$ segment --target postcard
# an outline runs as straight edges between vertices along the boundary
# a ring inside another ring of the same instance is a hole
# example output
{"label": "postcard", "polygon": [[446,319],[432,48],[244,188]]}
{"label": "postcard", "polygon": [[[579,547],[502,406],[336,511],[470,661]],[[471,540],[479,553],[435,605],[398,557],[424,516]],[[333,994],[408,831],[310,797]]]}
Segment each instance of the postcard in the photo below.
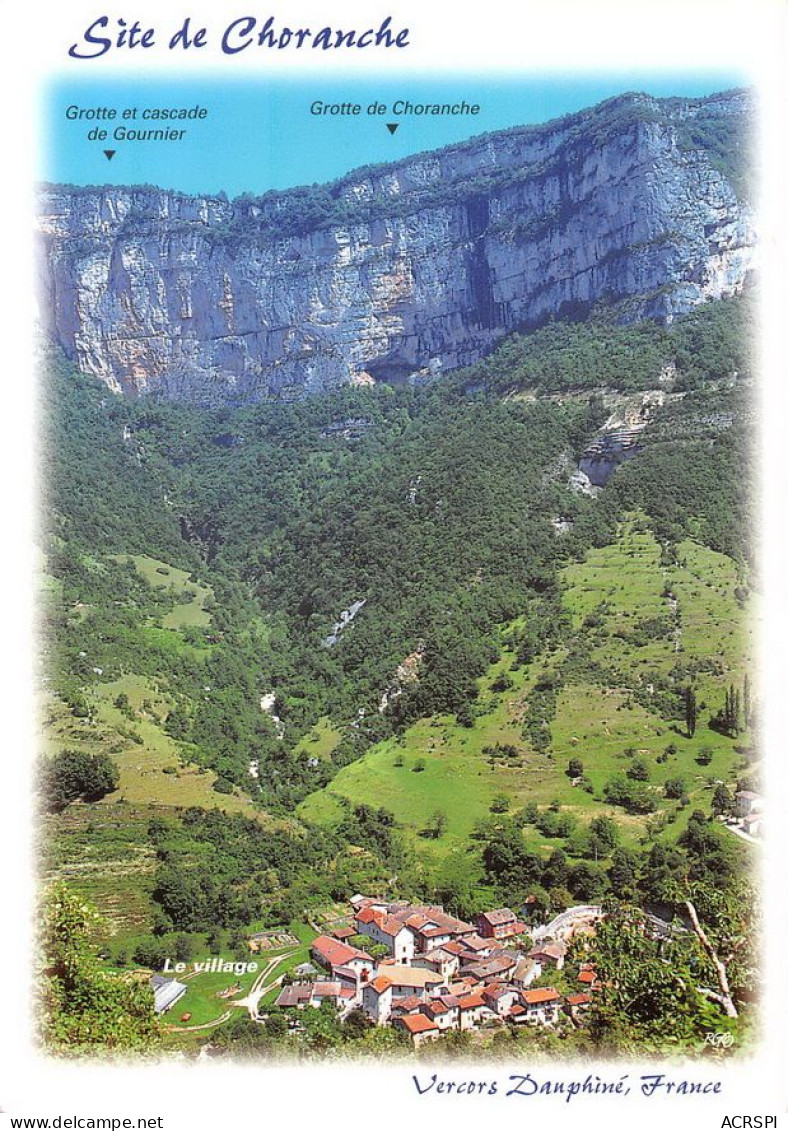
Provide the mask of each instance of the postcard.
{"label": "postcard", "polygon": [[18,142],[8,163],[9,267],[6,481],[10,620],[5,650],[9,723],[7,1000],[1,1104],[9,1127],[206,1127],[252,1123],[481,1122],[777,1128],[785,1117],[782,647],[785,605],[782,551],[783,285],[781,11],[744,4],[463,6],[281,5],[258,11],[219,3],[15,12],[5,49],[18,55],[6,95]]}

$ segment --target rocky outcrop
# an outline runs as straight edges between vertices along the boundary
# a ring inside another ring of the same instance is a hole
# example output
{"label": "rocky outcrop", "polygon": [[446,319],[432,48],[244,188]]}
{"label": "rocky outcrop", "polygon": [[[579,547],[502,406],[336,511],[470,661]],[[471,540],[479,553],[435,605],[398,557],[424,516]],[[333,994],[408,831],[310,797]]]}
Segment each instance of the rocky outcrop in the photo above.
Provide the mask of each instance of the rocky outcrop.
{"label": "rocky outcrop", "polygon": [[[712,134],[724,144],[747,118],[748,97],[734,93],[703,100],[659,100],[632,94],[547,125],[509,130],[384,166],[360,170],[329,186],[241,198],[195,197],[153,188],[47,186],[40,191],[39,230],[42,318],[49,332],[84,372],[99,377],[115,390],[134,395],[148,392],[203,403],[295,396],[345,383],[415,379],[475,362],[505,333],[601,300],[623,301],[627,317],[669,317],[700,302],[740,291],[754,264],[754,231],[751,207],[737,196],[723,151],[696,140]],[[687,128],[702,120],[703,132]]]}

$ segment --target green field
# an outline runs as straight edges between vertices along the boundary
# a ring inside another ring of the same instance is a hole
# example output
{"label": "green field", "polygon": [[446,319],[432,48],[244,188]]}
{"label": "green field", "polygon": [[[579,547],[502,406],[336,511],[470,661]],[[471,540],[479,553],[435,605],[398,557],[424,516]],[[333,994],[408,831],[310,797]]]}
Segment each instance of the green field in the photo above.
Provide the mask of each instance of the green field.
{"label": "green field", "polygon": [[295,747],[295,754],[307,757],[314,757],[324,760],[329,760],[334,750],[341,740],[342,734],[331,722],[327,717],[322,717],[314,726],[298,743]]}
{"label": "green field", "polygon": [[[326,788],[307,797],[297,811],[305,820],[335,823],[343,813],[342,799],[389,808],[425,857],[438,857],[465,844],[476,822],[489,816],[493,798],[506,794],[513,809],[531,801],[544,806],[556,801],[583,823],[602,813],[616,817],[625,840],[634,841],[645,833],[649,817],[629,814],[600,800],[602,788],[611,775],[625,774],[633,756],[644,758],[649,768],[648,789],[668,820],[665,836],[676,836],[694,807],[707,809],[713,781],[733,783],[743,764],[736,747],[748,739],[744,734],[735,742],[709,729],[709,715],[722,705],[726,686],[752,670],[756,626],[734,561],[688,540],[679,544],[674,561],[662,561],[660,548],[642,515],[621,525],[617,541],[563,570],[564,603],[578,632],[582,630],[581,661],[591,666],[574,671],[564,650],[515,670],[504,632],[502,657],[479,683],[479,714],[472,729],[460,726],[452,716],[427,719],[412,725],[400,740],[390,739],[375,746],[358,761],[344,767]],[[523,736],[522,720],[537,672],[562,666],[566,673],[551,726],[551,751],[539,754]],[[681,719],[665,719],[649,701],[662,681],[684,682],[675,665],[692,670],[701,705],[695,737],[687,739]],[[513,744],[521,753],[518,764],[492,764],[482,751],[497,743]],[[580,758],[594,794],[574,786],[565,771],[571,757]],[[419,835],[436,809],[446,813],[446,832],[437,840]],[[663,798],[664,781],[681,777],[690,806]],[[489,686],[502,671],[508,671],[513,687],[495,695]],[[695,761],[702,746],[712,750],[711,764],[702,767]],[[546,849],[551,843],[529,828],[527,838]],[[663,762],[656,762],[668,746],[676,747]],[[413,771],[417,759],[425,763],[423,772]]]}
{"label": "green field", "polygon": [[[259,970],[238,975],[229,973],[199,973],[175,974],[170,975],[188,986],[187,992],[162,1019],[164,1024],[175,1031],[214,1022],[224,1014],[237,1008],[233,1003],[246,995],[259,974]],[[219,993],[229,990],[237,985],[240,990],[228,998],[218,997]],[[191,1016],[186,1022],[180,1019],[188,1012]]]}
{"label": "green field", "polygon": [[[492,667],[484,680],[480,700],[489,709],[471,729],[460,727],[452,716],[423,719],[409,728],[401,741],[393,737],[375,746],[360,759],[343,768],[327,788],[309,796],[297,809],[302,818],[318,822],[338,820],[342,812],[339,796],[358,803],[372,803],[391,810],[399,822],[418,835],[436,810],[443,810],[447,817],[446,833],[438,841],[418,838],[426,855],[439,855],[464,844],[477,821],[488,814],[492,799],[501,792],[516,794],[525,788],[526,770],[490,767],[482,751],[488,744],[509,742],[523,746],[520,721],[524,695],[533,680],[525,670],[511,673],[516,686],[506,696],[496,696],[486,690],[499,672],[511,663],[511,654]],[[554,776],[548,758],[532,753],[528,757],[528,791]],[[423,772],[413,768],[420,758],[426,764]]]}
{"label": "green field", "polygon": [[[178,1047],[196,1037],[200,1038],[200,1033],[189,1033],[195,1027],[216,1022],[229,1012],[231,1016],[240,1007],[233,1004],[246,996],[257,979],[264,973],[263,994],[260,1000],[260,1009],[273,1005],[281,989],[280,980],[283,975],[310,960],[310,944],[317,934],[307,923],[293,921],[287,928],[299,941],[298,947],[248,955],[248,960],[259,964],[256,971],[239,975],[224,973],[190,973],[177,977],[188,985],[188,992],[162,1020],[168,1031],[167,1043]],[[237,984],[241,989],[229,999],[222,999],[217,994]],[[186,1012],[192,1014],[188,1021],[180,1020]]]}
{"label": "green field", "polygon": [[[231,794],[218,794],[212,787],[217,775],[212,771],[181,760],[180,747],[160,726],[170,707],[169,701],[150,680],[130,673],[112,682],[92,686],[85,692],[92,711],[90,719],[76,719],[60,701],[50,698],[45,705],[43,751],[53,753],[61,749],[81,749],[93,753],[104,751],[112,756],[120,769],[120,785],[116,792],[107,796],[101,804],[111,804],[121,799],[134,804],[154,803],[162,806],[215,808],[257,817],[261,812],[238,788]],[[120,694],[127,695],[129,706],[127,714],[115,705]]]}
{"label": "green field", "polygon": [[138,571],[152,588],[166,591],[166,595],[172,597],[174,608],[162,617],[161,627],[177,630],[187,627],[203,628],[210,625],[211,617],[205,608],[205,603],[214,596],[210,588],[192,580],[191,574],[159,560],[143,555],[117,555],[116,560],[120,562],[133,561]]}

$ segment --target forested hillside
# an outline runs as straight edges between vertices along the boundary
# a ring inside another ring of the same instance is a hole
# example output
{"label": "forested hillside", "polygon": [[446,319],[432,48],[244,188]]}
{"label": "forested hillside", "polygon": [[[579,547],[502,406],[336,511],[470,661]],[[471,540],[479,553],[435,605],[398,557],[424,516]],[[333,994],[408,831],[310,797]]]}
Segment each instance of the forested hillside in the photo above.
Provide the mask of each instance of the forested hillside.
{"label": "forested hillside", "polygon": [[[736,893],[743,882],[747,846],[709,819],[730,807],[734,790],[758,785],[757,698],[753,669],[750,299],[713,302],[668,327],[646,322],[628,327],[602,310],[507,340],[482,363],[423,384],[350,388],[294,402],[216,409],[120,399],[46,349],[42,365],[44,503],[41,523],[42,789],[46,871],[78,882],[110,918],[105,952],[120,970],[134,958],[153,967],[181,935],[198,947],[217,937],[243,949],[243,930],[311,921],[320,909],[365,888],[436,900],[466,917],[495,902],[558,911],[570,902],[609,899],[680,903],[674,880]],[[601,491],[577,479],[578,461],[593,439],[634,414],[640,422],[636,448]],[[642,420],[642,393],[660,392]]]}

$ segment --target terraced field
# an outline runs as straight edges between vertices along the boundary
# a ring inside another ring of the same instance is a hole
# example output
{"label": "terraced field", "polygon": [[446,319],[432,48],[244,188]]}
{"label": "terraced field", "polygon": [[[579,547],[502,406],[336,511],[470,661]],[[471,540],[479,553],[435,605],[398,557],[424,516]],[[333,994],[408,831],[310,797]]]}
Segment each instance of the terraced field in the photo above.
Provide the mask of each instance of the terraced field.
{"label": "terraced field", "polygon": [[45,882],[61,880],[78,890],[100,908],[109,938],[133,939],[144,936],[151,930],[150,894],[155,866],[154,852],[147,835],[147,822],[158,813],[155,807],[127,805],[99,806],[73,804],[61,814],[45,817],[39,825],[42,877]]}
{"label": "terraced field", "polygon": [[[193,763],[182,761],[181,748],[162,728],[161,723],[170,708],[170,702],[149,679],[129,673],[112,682],[94,685],[85,693],[92,710],[90,719],[75,719],[63,703],[51,698],[45,703],[44,752],[68,748],[110,754],[120,769],[120,785],[116,792],[108,795],[100,804],[109,805],[121,800],[134,804],[154,804],[173,807],[198,806],[259,817],[261,812],[239,789],[231,794],[218,794],[212,787],[218,775]],[[128,698],[128,708],[120,709],[116,702],[122,693]]]}
{"label": "terraced field", "polygon": [[[249,797],[236,787],[231,794],[219,793],[212,788],[218,775],[188,760],[188,748],[174,741],[162,727],[173,704],[154,679],[127,671],[115,680],[89,683],[84,690],[90,717],[76,717],[56,695],[43,695],[41,749],[45,754],[67,749],[110,754],[120,769],[120,785],[116,792],[107,796],[101,804],[128,803],[179,807],[200,806],[264,819]],[[189,573],[158,559],[143,555],[115,555],[112,559],[122,565],[132,562],[147,584],[172,604],[154,623],[142,621],[135,628],[144,644],[186,659],[203,661],[211,645],[199,639],[191,641],[187,629],[207,629],[212,619],[205,605],[214,598],[211,589],[194,581]],[[47,591],[59,592],[56,583],[44,573],[41,582]],[[78,619],[88,614],[88,607],[70,608],[68,616]],[[101,668],[94,668],[94,675],[102,676]]]}

